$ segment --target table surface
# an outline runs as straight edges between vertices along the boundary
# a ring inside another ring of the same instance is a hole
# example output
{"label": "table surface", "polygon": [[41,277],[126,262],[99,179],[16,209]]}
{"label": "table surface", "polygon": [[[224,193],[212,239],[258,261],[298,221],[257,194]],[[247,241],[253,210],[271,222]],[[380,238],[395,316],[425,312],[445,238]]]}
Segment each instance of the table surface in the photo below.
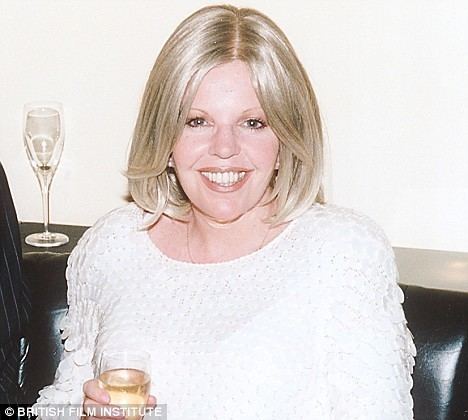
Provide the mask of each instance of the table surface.
{"label": "table surface", "polygon": [[43,248],[31,246],[25,243],[25,237],[30,234],[43,231],[43,224],[39,223],[25,222],[20,222],[20,229],[23,254],[28,253],[42,253],[44,252],[66,254],[64,253],[70,253],[72,249],[76,246],[77,242],[82,235],[88,228],[87,226],[61,225],[53,224],[49,225],[49,231],[53,232],[64,233],[68,236],[70,240],[67,244],[57,247]]}
{"label": "table surface", "polygon": [[[400,283],[440,289],[453,290],[468,292],[468,253],[442,251],[394,247],[400,278]],[[67,234],[71,240],[67,245],[51,248],[37,248],[26,244],[23,239],[30,233],[42,231],[42,224],[38,223],[22,222],[20,228],[22,239],[23,254],[30,253],[50,253],[69,254],[88,227],[71,225],[51,225],[49,230]]]}

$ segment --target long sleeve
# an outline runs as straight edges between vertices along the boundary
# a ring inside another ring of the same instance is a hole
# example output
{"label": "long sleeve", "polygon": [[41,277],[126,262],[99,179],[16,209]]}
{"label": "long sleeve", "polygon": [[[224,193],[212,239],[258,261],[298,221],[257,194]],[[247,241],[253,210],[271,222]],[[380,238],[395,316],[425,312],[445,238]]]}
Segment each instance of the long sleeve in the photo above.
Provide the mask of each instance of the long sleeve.
{"label": "long sleeve", "polygon": [[14,403],[22,400],[22,390],[18,384],[18,370],[20,366],[20,339],[28,322],[31,310],[30,293],[29,286],[22,270],[21,242],[16,213],[6,176],[0,162],[0,306],[1,310],[0,319],[0,403]]}
{"label": "long sleeve", "polygon": [[344,252],[337,252],[335,259],[341,261],[344,269],[340,276],[332,286],[332,303],[329,307],[329,315],[326,325],[330,332],[326,337],[324,344],[328,350],[328,359],[326,363],[329,407],[331,407],[330,419],[387,420],[406,420],[413,419],[413,403],[410,393],[412,386],[412,374],[416,352],[411,335],[407,327],[402,307],[403,294],[397,283],[398,274],[392,249],[382,232],[371,221],[361,222],[352,228],[353,233],[344,247]]}
{"label": "long sleeve", "polygon": [[[64,407],[69,415],[64,418],[79,418],[79,410],[83,401],[83,395],[82,388],[85,381],[94,377],[93,360],[95,341],[99,327],[99,299],[102,293],[98,280],[100,276],[99,271],[94,262],[93,247],[90,243],[91,232],[88,230],[70,256],[66,272],[68,290],[67,295],[69,307],[68,312],[61,325],[63,339],[65,339],[64,352],[56,372],[53,384],[46,387],[39,392],[39,397],[35,405],[38,410],[53,412],[43,407]],[[39,419],[58,418],[43,414],[39,411]]]}
{"label": "long sleeve", "polygon": [[401,306],[402,294],[396,283],[397,272],[391,248],[382,233],[367,220],[344,209],[318,206],[290,225],[275,240],[256,252],[235,260],[216,264],[190,264],[170,259],[153,246],[147,232],[140,229],[142,212],[133,204],[113,213],[87,233],[71,256],[68,271],[70,309],[65,324],[66,350],[54,384],[41,392],[41,403],[81,402],[83,382],[93,375],[93,353],[99,354],[105,349],[131,344],[149,351],[152,357],[152,392],[158,399],[158,404],[166,404],[170,419],[206,418],[235,419],[241,414],[246,419],[267,419],[275,417],[329,420],[412,420],[411,379],[414,349]]}

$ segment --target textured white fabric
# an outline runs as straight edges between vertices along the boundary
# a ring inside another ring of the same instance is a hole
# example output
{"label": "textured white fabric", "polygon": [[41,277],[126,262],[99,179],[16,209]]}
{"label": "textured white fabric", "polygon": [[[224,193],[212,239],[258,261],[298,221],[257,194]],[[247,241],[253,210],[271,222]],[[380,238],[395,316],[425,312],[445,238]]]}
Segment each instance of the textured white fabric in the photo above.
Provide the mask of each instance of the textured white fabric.
{"label": "textured white fabric", "polygon": [[232,261],[210,264],[195,264],[173,260],[161,253],[141,227],[146,214],[133,203],[108,214],[87,231],[70,257],[67,270],[69,311],[64,323],[65,351],[53,384],[40,391],[39,404],[82,402],[82,383],[94,376],[101,350],[111,347],[144,348],[152,354],[152,392],[161,404],[167,404],[168,420],[204,419],[209,420],[249,419],[386,420],[412,419],[411,376],[414,363],[415,349],[401,306],[403,295],[397,284],[397,274],[392,249],[379,228],[366,217],[339,207],[317,205],[292,223],[277,237],[260,250]]}

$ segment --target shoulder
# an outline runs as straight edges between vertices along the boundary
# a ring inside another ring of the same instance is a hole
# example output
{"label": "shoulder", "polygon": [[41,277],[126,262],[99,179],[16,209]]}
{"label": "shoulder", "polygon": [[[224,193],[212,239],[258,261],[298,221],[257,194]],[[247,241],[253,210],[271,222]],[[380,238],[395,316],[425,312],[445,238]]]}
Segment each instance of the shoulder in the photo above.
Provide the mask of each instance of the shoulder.
{"label": "shoulder", "polygon": [[347,208],[326,204],[328,205],[315,205],[300,217],[297,221],[299,227],[296,232],[305,240],[314,242],[314,249],[318,249],[321,255],[339,265],[349,265],[356,269],[366,269],[370,267],[385,266],[385,270],[393,270],[394,260],[394,254],[390,243],[382,228],[370,217],[360,212]]}
{"label": "shoulder", "polygon": [[97,220],[95,224],[86,231],[80,239],[70,255],[68,262],[68,269],[77,267],[75,266],[91,265],[95,267],[108,256],[112,259],[112,255],[120,248],[125,247],[130,233],[138,231],[143,223],[144,215],[144,211],[135,204],[131,203],[112,210]]}
{"label": "shoulder", "polygon": [[91,247],[95,246],[99,243],[103,243],[115,240],[118,237],[139,229],[143,219],[143,211],[134,203],[131,203],[114,209],[98,219],[93,226],[88,229],[78,242],[77,247]]}
{"label": "shoulder", "polygon": [[389,247],[389,242],[382,228],[370,217],[358,211],[343,207],[328,204],[326,205],[315,205],[299,218],[298,223],[302,232],[306,235],[315,237],[325,243],[333,243],[334,246],[341,245],[345,247],[358,248],[364,246],[370,246]]}
{"label": "shoulder", "polygon": [[369,234],[372,236],[382,236],[383,232],[376,222],[368,216],[356,210],[330,204],[316,204],[304,213],[299,219],[299,223],[305,226],[311,225],[315,228],[325,229],[331,233],[339,231],[352,232],[357,232],[361,234]]}
{"label": "shoulder", "polygon": [[98,219],[95,223],[87,232],[92,235],[100,234],[111,231],[115,233],[138,229],[142,222],[144,213],[143,210],[134,203],[130,203],[114,209]]}

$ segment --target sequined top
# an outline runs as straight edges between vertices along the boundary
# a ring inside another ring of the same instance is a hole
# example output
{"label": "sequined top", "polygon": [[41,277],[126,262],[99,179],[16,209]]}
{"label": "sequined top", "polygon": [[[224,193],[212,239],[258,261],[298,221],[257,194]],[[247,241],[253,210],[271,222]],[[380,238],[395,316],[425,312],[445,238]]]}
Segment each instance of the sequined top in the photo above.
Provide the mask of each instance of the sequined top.
{"label": "sequined top", "polygon": [[141,228],[146,214],[133,203],[107,214],[86,232],[69,258],[67,271],[69,310],[63,322],[64,353],[53,384],[40,391],[39,404],[82,404],[82,384],[96,374],[96,362],[104,348],[117,347],[146,349],[152,356],[152,392],[160,404],[167,404],[168,420],[206,419],[211,420],[247,419],[394,420],[413,419],[411,391],[415,349],[401,305],[403,294],[397,284],[397,272],[392,248],[380,229],[366,217],[350,210],[328,205],[316,205],[291,223],[274,239],[258,251],[227,262],[198,264],[174,260],[163,254]]}

